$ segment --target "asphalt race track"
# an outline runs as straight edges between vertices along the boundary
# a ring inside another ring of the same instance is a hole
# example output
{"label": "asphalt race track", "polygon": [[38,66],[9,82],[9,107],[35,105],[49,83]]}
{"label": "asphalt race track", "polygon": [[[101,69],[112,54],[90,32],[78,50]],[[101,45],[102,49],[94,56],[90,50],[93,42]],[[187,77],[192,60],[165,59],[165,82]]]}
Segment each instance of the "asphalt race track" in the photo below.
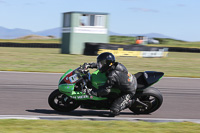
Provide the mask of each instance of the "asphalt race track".
{"label": "asphalt race track", "polygon": [[[104,111],[90,110],[82,109],[78,108],[78,109],[72,112],[68,113],[60,113],[53,110],[49,107],[47,99],[49,95],[53,90],[57,88],[57,84],[59,79],[62,74],[44,73],[37,73],[15,72],[6,72],[0,71],[0,115],[23,115],[46,116],[59,116],[67,117],[65,116],[74,117],[91,117],[93,116],[98,117],[102,117],[102,115],[110,112],[105,110]],[[163,94],[164,100],[163,104],[160,109],[155,112],[151,114],[145,115],[134,115],[131,111],[127,110],[122,111],[120,115],[115,118],[154,118],[177,119],[200,119],[200,78],[163,78],[162,80],[153,86],[158,87],[162,94]]]}

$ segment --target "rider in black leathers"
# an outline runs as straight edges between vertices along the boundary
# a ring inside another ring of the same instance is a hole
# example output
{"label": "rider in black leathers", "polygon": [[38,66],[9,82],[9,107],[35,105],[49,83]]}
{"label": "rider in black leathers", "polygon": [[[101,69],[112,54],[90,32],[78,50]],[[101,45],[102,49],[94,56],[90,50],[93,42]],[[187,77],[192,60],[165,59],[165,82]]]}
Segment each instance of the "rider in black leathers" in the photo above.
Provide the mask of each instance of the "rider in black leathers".
{"label": "rider in black leathers", "polygon": [[112,53],[106,52],[101,54],[97,57],[97,63],[91,63],[87,64],[88,66],[88,68],[97,68],[101,71],[99,72],[105,72],[108,79],[104,85],[99,87],[98,89],[93,89],[89,92],[88,93],[89,95],[100,96],[107,96],[110,92],[112,90],[109,90],[113,87],[117,88],[121,90],[121,95],[113,102],[111,107],[110,110],[110,115],[112,116],[119,115],[120,111],[130,106],[135,101],[134,98],[135,91],[137,87],[137,82],[135,76],[129,73],[125,66],[120,63],[116,62],[115,61],[115,57]]}

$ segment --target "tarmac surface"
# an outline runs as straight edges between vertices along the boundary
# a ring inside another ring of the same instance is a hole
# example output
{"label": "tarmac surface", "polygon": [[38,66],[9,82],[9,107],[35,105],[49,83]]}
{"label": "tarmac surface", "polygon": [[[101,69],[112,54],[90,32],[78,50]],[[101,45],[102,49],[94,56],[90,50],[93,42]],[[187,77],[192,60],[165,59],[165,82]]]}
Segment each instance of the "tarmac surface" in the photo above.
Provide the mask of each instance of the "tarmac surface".
{"label": "tarmac surface", "polygon": [[[110,111],[104,110],[105,111],[83,109],[79,108],[74,111],[67,113],[60,113],[55,111],[49,107],[48,102],[48,97],[51,92],[57,88],[58,81],[62,74],[60,73],[40,73],[18,72],[8,72],[0,71],[0,118],[10,118],[13,116],[20,118],[20,116],[23,116],[31,118],[47,118],[54,119],[52,118],[67,119],[71,118],[76,119],[103,119],[101,120],[107,119],[102,117],[102,115],[107,113]],[[129,109],[122,111],[119,116],[115,117],[115,119],[121,120],[125,119],[130,120],[146,119],[147,121],[154,120],[160,121],[161,119],[166,121],[175,119],[179,121],[185,121],[183,120],[194,121],[198,121],[199,123],[200,117],[200,78],[175,78],[165,77],[153,86],[159,89],[163,95],[164,100],[162,106],[156,111],[151,114],[145,115],[136,115],[132,113]]]}

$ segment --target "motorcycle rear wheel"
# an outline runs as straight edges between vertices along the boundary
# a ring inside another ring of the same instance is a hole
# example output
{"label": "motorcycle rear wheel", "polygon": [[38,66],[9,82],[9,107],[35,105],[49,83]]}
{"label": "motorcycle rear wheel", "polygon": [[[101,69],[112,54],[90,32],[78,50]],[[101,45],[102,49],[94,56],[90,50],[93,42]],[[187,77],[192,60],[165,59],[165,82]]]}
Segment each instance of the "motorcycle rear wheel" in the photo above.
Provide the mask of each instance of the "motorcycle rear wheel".
{"label": "motorcycle rear wheel", "polygon": [[62,93],[57,89],[55,90],[49,95],[48,102],[51,108],[52,108],[57,111],[62,112],[69,112],[74,110],[80,106],[79,102],[73,99]]}
{"label": "motorcycle rear wheel", "polygon": [[136,114],[149,114],[157,110],[161,106],[163,101],[163,97],[159,90],[155,88],[151,87],[150,87],[146,89],[141,93],[136,94],[137,99],[136,101],[129,109]]}

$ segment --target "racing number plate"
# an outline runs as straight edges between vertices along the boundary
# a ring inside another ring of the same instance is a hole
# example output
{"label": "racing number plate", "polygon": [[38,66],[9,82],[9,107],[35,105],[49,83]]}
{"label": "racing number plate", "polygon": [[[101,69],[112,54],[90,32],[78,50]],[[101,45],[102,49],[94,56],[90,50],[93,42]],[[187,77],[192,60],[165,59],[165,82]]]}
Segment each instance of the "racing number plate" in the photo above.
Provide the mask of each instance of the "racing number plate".
{"label": "racing number plate", "polygon": [[78,78],[77,74],[75,74],[71,76],[70,75],[69,79],[71,83],[75,83],[78,79]]}
{"label": "racing number plate", "polygon": [[78,75],[77,74],[71,75],[74,73],[72,72],[68,74],[67,74],[65,78],[64,79],[65,82],[69,84],[73,83],[77,83],[76,82],[78,79]]}

